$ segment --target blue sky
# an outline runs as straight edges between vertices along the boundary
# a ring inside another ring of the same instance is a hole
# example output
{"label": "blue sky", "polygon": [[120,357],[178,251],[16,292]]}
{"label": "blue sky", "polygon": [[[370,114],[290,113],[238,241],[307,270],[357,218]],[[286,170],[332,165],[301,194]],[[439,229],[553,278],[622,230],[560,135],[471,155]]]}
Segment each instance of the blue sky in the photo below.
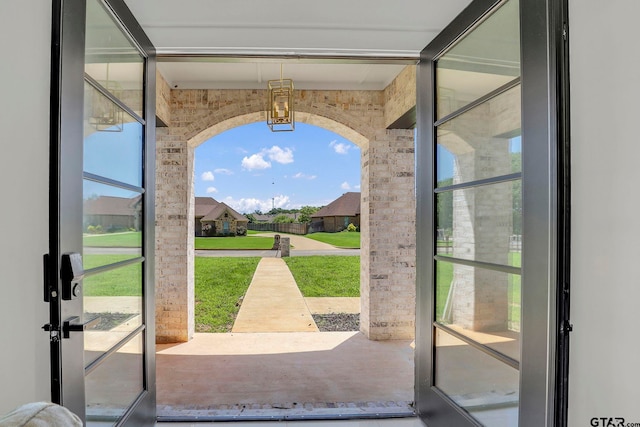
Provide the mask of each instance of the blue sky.
{"label": "blue sky", "polygon": [[294,132],[271,132],[264,121],[228,130],[201,144],[195,151],[195,196],[211,197],[227,204],[242,213],[249,213],[259,210],[265,212],[273,208],[298,208],[305,205],[318,206],[326,205],[347,191],[360,191],[360,149],[356,145],[336,134],[319,127],[298,123]]}

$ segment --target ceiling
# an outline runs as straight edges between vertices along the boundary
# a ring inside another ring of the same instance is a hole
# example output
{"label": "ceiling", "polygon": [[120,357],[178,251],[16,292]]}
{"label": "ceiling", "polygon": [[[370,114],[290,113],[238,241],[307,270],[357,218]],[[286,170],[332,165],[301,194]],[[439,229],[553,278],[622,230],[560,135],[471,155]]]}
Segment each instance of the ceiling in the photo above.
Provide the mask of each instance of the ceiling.
{"label": "ceiling", "polygon": [[224,2],[205,0],[125,0],[127,4],[157,49],[159,56],[159,69],[172,88],[217,88],[232,89],[265,88],[267,80],[279,78],[282,63],[284,77],[293,79],[297,89],[381,90],[408,64],[416,62],[421,51],[471,0],[403,0],[399,2],[374,0],[299,0],[295,1],[273,0],[236,0]]}

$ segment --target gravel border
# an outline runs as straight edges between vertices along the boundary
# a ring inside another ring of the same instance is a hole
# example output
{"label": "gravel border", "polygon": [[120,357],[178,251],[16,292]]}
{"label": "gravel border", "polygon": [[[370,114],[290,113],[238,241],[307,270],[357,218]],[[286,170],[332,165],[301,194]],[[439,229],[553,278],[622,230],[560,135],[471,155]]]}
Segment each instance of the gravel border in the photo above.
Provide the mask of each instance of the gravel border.
{"label": "gravel border", "polygon": [[352,331],[359,331],[360,321],[360,313],[353,314],[349,313],[330,313],[328,314],[312,314],[313,319],[321,332]]}

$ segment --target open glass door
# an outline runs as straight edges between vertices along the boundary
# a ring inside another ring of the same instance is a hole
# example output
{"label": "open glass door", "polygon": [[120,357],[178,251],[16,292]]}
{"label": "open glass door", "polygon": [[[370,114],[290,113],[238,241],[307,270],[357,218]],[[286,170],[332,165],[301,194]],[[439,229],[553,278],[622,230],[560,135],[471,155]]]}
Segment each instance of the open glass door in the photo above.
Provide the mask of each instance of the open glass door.
{"label": "open glass door", "polygon": [[562,119],[556,109],[561,103],[555,69],[556,42],[562,40],[560,15],[545,0],[475,0],[422,53],[418,76],[417,201],[418,208],[416,393],[417,409],[429,426],[529,426],[562,425],[559,415],[565,402],[554,397],[563,393],[556,376],[561,354],[557,344],[567,332],[557,317],[566,315],[556,310],[565,294],[559,290],[566,261],[563,257],[562,190],[563,167],[558,130]]}
{"label": "open glass door", "polygon": [[155,378],[153,297],[155,117],[155,51],[123,2],[119,0],[62,0],[54,5],[52,95],[60,102],[52,104],[52,136],[51,241],[49,260],[51,353],[52,357],[52,400],[69,408],[83,419],[86,425],[155,425]]}

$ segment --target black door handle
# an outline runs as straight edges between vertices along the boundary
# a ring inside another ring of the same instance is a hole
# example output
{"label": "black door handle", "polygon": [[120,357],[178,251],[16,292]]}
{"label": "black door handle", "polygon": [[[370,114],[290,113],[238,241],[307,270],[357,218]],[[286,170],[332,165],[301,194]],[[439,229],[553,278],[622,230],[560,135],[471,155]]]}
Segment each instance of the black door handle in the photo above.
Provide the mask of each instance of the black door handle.
{"label": "black door handle", "polygon": [[74,316],[67,319],[63,322],[63,326],[62,330],[63,334],[63,338],[70,338],[70,332],[81,332],[86,330],[91,329],[99,324],[101,320],[100,316],[95,317],[83,323],[79,323],[79,316]]}

